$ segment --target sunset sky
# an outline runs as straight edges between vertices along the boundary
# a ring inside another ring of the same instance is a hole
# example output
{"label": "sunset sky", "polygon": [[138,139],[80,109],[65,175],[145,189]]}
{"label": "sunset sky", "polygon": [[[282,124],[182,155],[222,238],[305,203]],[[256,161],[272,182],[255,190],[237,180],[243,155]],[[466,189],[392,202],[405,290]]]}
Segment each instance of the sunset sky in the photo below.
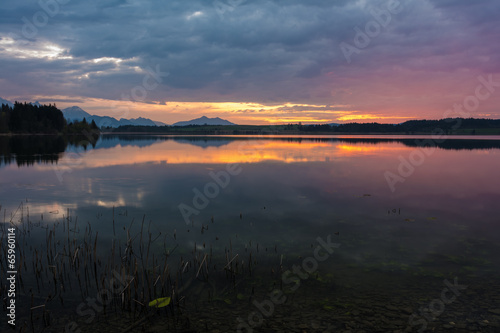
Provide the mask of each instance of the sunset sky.
{"label": "sunset sky", "polygon": [[[60,109],[76,105],[93,114],[125,118],[145,117],[170,124],[203,116],[220,117],[238,124],[358,122],[398,123],[411,119],[434,119],[461,115],[448,112],[457,104],[478,101],[470,116],[500,119],[500,1],[496,0],[233,0],[202,1],[198,0],[2,0],[0,4],[0,97],[9,100],[55,103]],[[479,87],[482,98],[476,98],[481,79],[495,82],[488,87]]]}

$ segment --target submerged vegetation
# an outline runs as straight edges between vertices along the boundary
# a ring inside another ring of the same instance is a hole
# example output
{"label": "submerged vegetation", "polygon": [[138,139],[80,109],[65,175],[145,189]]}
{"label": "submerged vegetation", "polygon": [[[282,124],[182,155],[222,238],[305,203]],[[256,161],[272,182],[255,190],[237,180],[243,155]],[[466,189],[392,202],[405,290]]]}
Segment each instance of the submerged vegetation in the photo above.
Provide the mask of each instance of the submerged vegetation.
{"label": "submerged vegetation", "polygon": [[[345,331],[352,328],[372,332],[400,331],[408,325],[408,318],[415,308],[428,304],[442,287],[443,279],[452,280],[459,274],[460,280],[471,284],[472,295],[461,295],[458,311],[450,307],[443,316],[444,323],[459,320],[462,312],[473,311],[475,320],[467,325],[473,332],[486,326],[500,327],[491,314],[465,309],[463,304],[490,304],[486,298],[481,302],[473,297],[481,297],[482,288],[487,288],[489,295],[499,295],[490,288],[497,276],[493,264],[475,253],[470,238],[463,238],[461,250],[468,249],[462,254],[428,252],[424,260],[410,261],[402,253],[413,249],[387,244],[392,254],[360,251],[360,240],[347,230],[348,237],[342,237],[342,245],[355,255],[355,260],[336,254],[316,268],[305,265],[312,262],[315,244],[311,244],[309,250],[298,252],[289,244],[264,244],[241,235],[222,240],[217,237],[219,231],[226,227],[213,217],[205,222],[191,224],[182,231],[158,225],[145,217],[135,220],[126,209],[110,209],[107,216],[97,215],[104,229],[71,215],[70,211],[47,213],[59,215],[53,220],[43,215],[35,217],[23,201],[14,213],[7,214],[5,209],[0,207],[3,222],[0,226],[0,249],[6,254],[6,228],[15,228],[16,242],[17,332],[63,331],[68,333],[104,331],[111,332],[180,332],[185,333],[243,331],[299,331]],[[3,255],[0,259],[0,295],[5,298],[7,263]],[[234,219],[241,224],[245,220],[235,214]],[[442,322],[437,320],[431,327],[439,328]],[[398,214],[399,223],[407,225]],[[332,237],[341,237],[337,231]]]}
{"label": "submerged vegetation", "polygon": [[[328,173],[318,186],[304,170],[332,170],[323,162],[298,168],[296,164],[286,164],[287,169],[296,168],[290,175],[303,175],[304,183],[297,177],[283,176],[284,182],[294,178],[293,187],[279,187],[280,181],[272,172],[262,179],[255,177],[250,164],[245,166],[245,175],[233,182],[228,192],[235,200],[222,196],[212,202],[214,206],[185,224],[177,210],[171,213],[182,193],[173,183],[177,181],[189,190],[192,184],[198,184],[198,173],[191,170],[179,178],[178,169],[187,169],[184,165],[152,164],[143,168],[135,164],[127,168],[97,168],[96,173],[84,172],[60,186],[30,169],[34,179],[45,183],[33,186],[30,179],[19,181],[17,176],[3,192],[14,194],[1,200],[9,207],[0,207],[0,253],[6,254],[6,229],[16,228],[16,278],[17,330],[21,332],[179,332],[183,333],[240,331],[299,332],[403,332],[413,312],[430,304],[440,294],[445,280],[471,286],[434,321],[429,323],[429,329],[439,331],[445,324],[452,331],[455,322],[466,330],[494,332],[500,326],[494,301],[500,297],[496,282],[498,275],[498,238],[492,229],[482,232],[475,230],[484,227],[483,219],[493,210],[476,211],[477,218],[468,223],[468,214],[461,219],[456,213],[441,214],[439,209],[422,205],[402,210],[379,191],[349,177],[345,184],[339,181],[345,174]],[[56,158],[69,143],[86,147],[78,136],[50,135],[0,135],[0,145],[18,159]],[[105,149],[115,145],[149,145],[159,138],[202,147],[221,146],[232,140],[246,140],[243,136],[232,138],[165,136],[125,136],[105,135],[96,147]],[[411,147],[415,139],[299,138],[281,136],[279,142],[382,143],[391,140]],[[500,140],[464,140],[460,137],[436,146],[446,149],[500,148]],[[316,237],[329,235],[343,246],[330,257],[315,263]],[[25,200],[17,207],[15,189],[20,185],[39,192],[28,208]],[[7,261],[5,255],[0,255],[0,292],[5,304]],[[489,199],[470,200],[469,205],[494,203],[495,195]],[[149,193],[144,201],[134,194],[142,191],[142,183]],[[134,193],[117,201],[110,193]],[[446,211],[455,209],[448,201],[442,201]],[[169,187],[168,191],[152,191],[154,187]],[[1,321],[0,331],[6,331],[6,321]],[[15,168],[6,168],[5,175],[10,176]],[[330,164],[336,168],[343,162],[337,160]],[[204,176],[208,172],[203,164],[201,172]],[[329,194],[338,188],[339,194]],[[0,312],[5,317],[5,305]]]}
{"label": "submerged vegetation", "polygon": [[[48,329],[63,329],[67,332],[80,332],[85,327],[103,325],[102,318],[118,316],[121,322],[110,330],[118,332],[131,332],[146,326],[156,326],[161,319],[164,328],[190,328],[190,318],[184,312],[191,311],[199,301],[216,306],[226,306],[238,301],[246,305],[252,300],[257,285],[253,283],[251,289],[237,286],[257,273],[257,253],[269,252],[256,242],[245,247],[245,253],[235,253],[230,240],[226,247],[205,243],[196,245],[189,249],[179,243],[180,234],[158,230],[152,221],[147,221],[145,216],[138,222],[132,219],[129,224],[119,226],[114,211],[108,222],[113,230],[112,235],[103,235],[93,228],[92,223],[83,224],[68,211],[61,219],[50,221],[42,215],[38,221],[34,222],[25,203],[21,203],[15,212],[8,216],[3,208],[3,223],[0,223],[0,247],[5,254],[8,245],[6,240],[7,228],[15,228],[16,238],[17,304],[27,305],[18,307],[18,323],[16,329],[27,332],[38,332]],[[5,275],[0,273],[0,296],[7,292],[4,287]],[[7,272],[7,260],[0,259],[0,272]],[[280,272],[282,267],[277,260],[272,272]],[[209,224],[202,224],[201,234],[208,232]],[[276,248],[272,252],[275,258],[279,256]]]}

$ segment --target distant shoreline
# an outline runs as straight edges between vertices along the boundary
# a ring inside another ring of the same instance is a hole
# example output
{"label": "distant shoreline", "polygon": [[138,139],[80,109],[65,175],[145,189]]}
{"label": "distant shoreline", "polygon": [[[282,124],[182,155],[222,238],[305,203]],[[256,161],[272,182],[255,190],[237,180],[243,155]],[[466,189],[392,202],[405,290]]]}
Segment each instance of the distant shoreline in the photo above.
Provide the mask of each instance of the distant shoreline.
{"label": "distant shoreline", "polygon": [[[85,136],[84,134],[80,133],[0,133],[0,136],[61,136],[65,137],[72,136]],[[103,134],[101,131],[99,134]]]}
{"label": "distant shoreline", "polygon": [[399,124],[359,123],[309,125],[295,124],[273,125],[199,125],[177,126],[162,126],[158,127],[146,126],[125,125],[117,128],[100,128],[104,132],[131,134],[141,133],[148,134],[181,135],[305,135],[378,135],[434,135],[438,137],[444,135],[500,135],[500,119],[447,118],[439,120],[417,120],[409,121]]}
{"label": "distant shoreline", "polygon": [[[309,133],[305,132],[267,133],[212,133],[190,132],[134,132],[126,131],[122,132],[118,131],[107,132],[103,131],[100,135],[158,135],[181,136],[291,136],[289,135],[298,136],[317,136],[322,135],[333,136],[352,135],[367,136],[371,135],[376,136],[423,136],[436,135],[430,132],[414,133],[397,133],[399,132],[387,133],[371,132],[367,133],[355,132],[338,132],[334,133],[330,132],[317,132]],[[451,136],[500,136],[500,130],[498,133],[488,134],[453,133],[441,135],[444,137]]]}
{"label": "distant shoreline", "polygon": [[[260,136],[268,137],[273,136],[342,136],[346,135],[363,136],[416,136],[424,136],[437,135],[431,132],[409,133],[402,133],[396,132],[388,133],[370,132],[366,133],[356,132],[295,132],[257,133],[235,133],[219,131],[216,133],[206,133],[194,131],[190,132],[143,132],[123,131],[125,132],[115,131],[108,132],[103,130],[99,135],[136,135],[140,136],[145,135],[150,135],[187,136]],[[84,134],[72,133],[68,134],[62,133],[0,133],[0,137],[27,136],[40,136],[55,137],[59,136],[63,137],[82,136]],[[445,134],[440,135],[440,137],[459,136],[475,136],[479,137],[488,136],[496,136],[500,137],[500,130],[499,133],[479,133],[473,134],[464,132]]]}

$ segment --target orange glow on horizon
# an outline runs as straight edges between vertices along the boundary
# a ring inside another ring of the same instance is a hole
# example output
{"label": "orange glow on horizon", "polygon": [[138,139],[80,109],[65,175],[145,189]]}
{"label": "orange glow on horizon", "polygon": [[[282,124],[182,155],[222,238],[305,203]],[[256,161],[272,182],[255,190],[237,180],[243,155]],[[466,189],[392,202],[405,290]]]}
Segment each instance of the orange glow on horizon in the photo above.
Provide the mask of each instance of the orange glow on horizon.
{"label": "orange glow on horizon", "polygon": [[343,122],[347,122],[361,120],[390,120],[388,119],[394,120],[398,119],[403,120],[408,120],[413,119],[416,117],[395,116],[383,116],[368,114],[354,114],[352,115],[348,115],[339,117],[338,120]]}
{"label": "orange glow on horizon", "polygon": [[118,119],[123,118],[128,119],[142,117],[170,124],[180,121],[185,121],[205,116],[212,118],[219,117],[240,125],[276,125],[293,123],[312,124],[342,123],[356,121],[366,122],[371,121],[377,121],[386,122],[411,119],[416,117],[396,116],[386,115],[384,111],[379,114],[368,113],[358,110],[354,110],[351,105],[337,104],[337,105],[286,103],[271,105],[249,102],[185,102],[169,101],[165,103],[159,101],[150,103],[121,100],[112,100],[72,96],[54,96],[36,95],[31,98],[45,103],[53,103],[57,100],[57,106],[62,109],[76,105],[93,115],[108,116]]}

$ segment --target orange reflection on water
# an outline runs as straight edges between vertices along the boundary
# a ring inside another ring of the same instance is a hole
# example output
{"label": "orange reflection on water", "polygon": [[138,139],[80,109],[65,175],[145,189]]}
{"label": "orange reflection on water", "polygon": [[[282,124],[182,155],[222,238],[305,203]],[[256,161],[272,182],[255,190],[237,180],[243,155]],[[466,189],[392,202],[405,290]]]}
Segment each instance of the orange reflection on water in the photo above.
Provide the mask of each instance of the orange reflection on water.
{"label": "orange reflection on water", "polygon": [[337,145],[336,147],[341,150],[349,152],[372,152],[378,150],[378,149],[374,147],[362,146],[348,145],[344,144],[342,145]]}
{"label": "orange reflection on water", "polygon": [[385,143],[383,144],[379,144],[375,145],[371,144],[344,144],[336,145],[336,147],[339,151],[339,154],[344,155],[342,156],[359,155],[373,154],[376,153],[378,154],[383,153],[394,153],[394,152],[407,150],[409,148],[396,143]]}
{"label": "orange reflection on water", "polygon": [[82,153],[77,157],[64,154],[58,163],[58,167],[76,169],[138,164],[149,163],[162,164],[215,164],[238,163],[257,163],[265,161],[276,161],[285,163],[308,162],[332,160],[354,155],[386,152],[390,153],[396,150],[404,150],[404,147],[396,143],[375,144],[359,143],[355,144],[323,141],[298,140],[294,139],[284,140],[253,139],[249,140],[225,140],[221,137],[221,141],[177,141],[171,140],[155,142],[149,146],[141,147],[130,145],[123,146],[119,145],[109,148],[93,149]]}

